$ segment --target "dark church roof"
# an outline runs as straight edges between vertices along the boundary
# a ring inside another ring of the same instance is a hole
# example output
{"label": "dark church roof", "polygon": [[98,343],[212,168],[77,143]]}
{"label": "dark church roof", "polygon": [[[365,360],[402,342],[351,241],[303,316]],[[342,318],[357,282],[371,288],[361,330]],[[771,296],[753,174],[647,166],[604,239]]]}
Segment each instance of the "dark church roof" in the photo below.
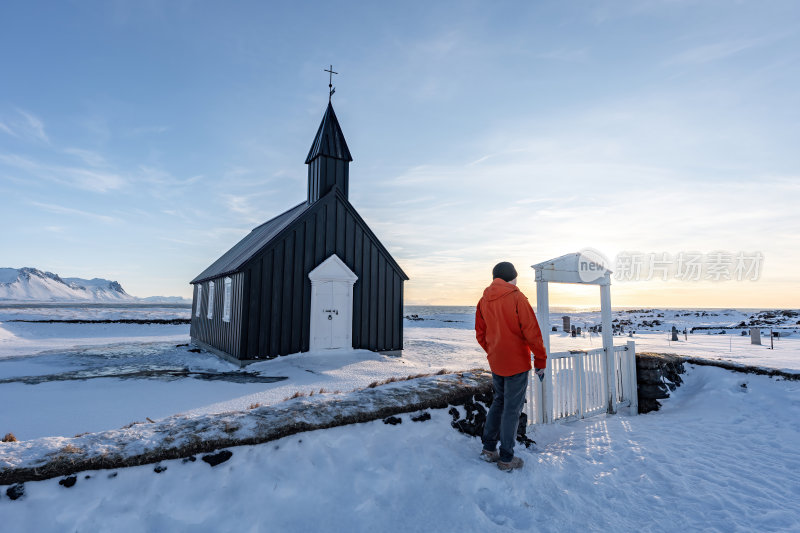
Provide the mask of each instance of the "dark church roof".
{"label": "dark church roof", "polygon": [[[257,227],[221,257],[189,283],[198,283],[237,272],[251,259],[256,256],[274,240],[301,218],[305,214],[320,207],[324,202],[320,201],[312,204],[304,202]],[[376,236],[338,188],[334,187],[324,198],[337,199],[349,210],[358,222],[362,224],[370,239],[386,258],[388,262],[400,275],[405,281],[409,278]]]}
{"label": "dark church roof", "polygon": [[321,155],[346,161],[353,161],[342,131],[337,119],[331,103],[329,102],[327,109],[305,162],[307,164],[317,157]]}
{"label": "dark church roof", "polygon": [[270,220],[255,228],[244,238],[194,279],[190,283],[196,283],[231,273],[236,271],[270,242],[277,235],[311,207],[307,202],[303,202]]}

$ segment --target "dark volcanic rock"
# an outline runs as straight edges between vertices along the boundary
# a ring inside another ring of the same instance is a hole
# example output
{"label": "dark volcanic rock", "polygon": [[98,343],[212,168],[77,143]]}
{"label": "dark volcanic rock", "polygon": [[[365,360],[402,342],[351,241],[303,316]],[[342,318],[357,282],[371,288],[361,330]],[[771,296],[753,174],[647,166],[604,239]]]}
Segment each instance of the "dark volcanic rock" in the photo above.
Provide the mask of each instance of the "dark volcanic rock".
{"label": "dark volcanic rock", "polygon": [[206,462],[213,467],[218,465],[228,460],[232,457],[233,453],[228,450],[224,450],[214,454],[209,454],[202,457],[202,460]]}
{"label": "dark volcanic rock", "polygon": [[[475,437],[481,438],[483,435],[487,415],[493,399],[493,395],[490,389],[488,392],[477,394],[466,399],[463,404],[466,414],[462,419],[457,408],[453,407],[449,410],[449,414],[454,418],[450,425],[460,432]],[[529,438],[526,433],[527,427],[527,417],[526,413],[522,412],[518,421],[516,440],[527,448],[532,444],[536,442]]]}
{"label": "dark volcanic rock", "polygon": [[401,424],[402,422],[403,421],[399,418],[394,416],[390,416],[388,417],[383,419],[384,424],[395,425]]}
{"label": "dark volcanic rock", "polygon": [[452,423],[454,424],[459,420],[460,416],[460,414],[457,408],[453,407],[452,407],[448,410],[448,414],[450,414],[452,418]]}
{"label": "dark volcanic rock", "polygon": [[16,500],[20,498],[24,495],[24,483],[18,483],[13,485],[6,490],[6,495],[12,500]]}
{"label": "dark volcanic rock", "polygon": [[412,421],[417,422],[423,422],[431,419],[431,416],[429,412],[425,412],[411,418]]}
{"label": "dark volcanic rock", "polygon": [[156,465],[158,466],[154,467],[154,472],[157,473],[161,473],[167,470],[167,467],[162,465]]}
{"label": "dark volcanic rock", "polygon": [[680,375],[686,372],[681,358],[664,354],[644,353],[636,353],[636,365],[638,388],[638,397],[639,413],[645,413],[658,410],[661,405],[657,400],[668,398],[670,392],[675,390],[683,381]]}
{"label": "dark volcanic rock", "polygon": [[194,462],[196,461],[196,457],[194,456],[190,456],[189,457],[185,457],[182,461],[184,464],[190,462]]}
{"label": "dark volcanic rock", "polygon": [[516,441],[521,444],[522,444],[527,448],[536,443],[535,441],[527,436],[526,430],[528,421],[526,412],[521,412],[517,430]]}
{"label": "dark volcanic rock", "polygon": [[77,477],[73,475],[74,476],[69,476],[59,480],[59,485],[61,485],[65,487],[65,488],[69,488],[75,485],[77,480]]}

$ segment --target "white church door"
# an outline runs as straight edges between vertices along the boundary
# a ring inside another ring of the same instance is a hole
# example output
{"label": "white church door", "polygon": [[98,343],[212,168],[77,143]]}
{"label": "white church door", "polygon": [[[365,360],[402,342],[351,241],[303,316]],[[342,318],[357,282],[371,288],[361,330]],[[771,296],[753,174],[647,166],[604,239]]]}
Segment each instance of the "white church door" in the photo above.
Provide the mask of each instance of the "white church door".
{"label": "white church door", "polygon": [[310,323],[310,349],[315,350],[344,348],[352,348],[353,285],[357,279],[355,275],[334,253],[309,274],[312,285]]}

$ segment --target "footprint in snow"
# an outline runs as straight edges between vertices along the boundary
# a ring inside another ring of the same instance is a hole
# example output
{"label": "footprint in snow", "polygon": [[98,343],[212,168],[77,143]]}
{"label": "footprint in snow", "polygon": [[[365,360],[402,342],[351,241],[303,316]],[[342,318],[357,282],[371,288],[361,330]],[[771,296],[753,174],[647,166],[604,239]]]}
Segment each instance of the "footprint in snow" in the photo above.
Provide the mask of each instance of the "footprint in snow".
{"label": "footprint in snow", "polygon": [[487,488],[483,488],[478,490],[476,497],[479,509],[492,522],[500,526],[510,527],[519,530],[529,530],[533,525],[533,516],[530,508],[524,506],[515,506],[509,502],[507,494],[501,495],[494,491]]}

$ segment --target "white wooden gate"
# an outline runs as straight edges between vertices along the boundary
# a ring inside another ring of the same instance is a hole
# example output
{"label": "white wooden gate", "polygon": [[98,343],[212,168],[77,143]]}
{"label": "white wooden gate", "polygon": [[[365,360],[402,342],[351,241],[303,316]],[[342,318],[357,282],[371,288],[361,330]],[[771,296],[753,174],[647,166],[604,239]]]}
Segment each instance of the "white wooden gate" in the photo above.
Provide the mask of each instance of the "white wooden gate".
{"label": "white wooden gate", "polygon": [[[548,355],[546,374],[543,382],[532,376],[530,392],[526,409],[529,423],[549,423],[561,420],[579,419],[602,413],[614,412],[621,407],[630,407],[632,415],[638,413],[637,382],[635,360],[635,342],[629,341],[626,346],[613,346],[613,358],[606,358],[605,348],[553,353]],[[609,387],[613,392],[613,405],[609,405]],[[609,371],[608,360],[613,361],[614,368]]]}

